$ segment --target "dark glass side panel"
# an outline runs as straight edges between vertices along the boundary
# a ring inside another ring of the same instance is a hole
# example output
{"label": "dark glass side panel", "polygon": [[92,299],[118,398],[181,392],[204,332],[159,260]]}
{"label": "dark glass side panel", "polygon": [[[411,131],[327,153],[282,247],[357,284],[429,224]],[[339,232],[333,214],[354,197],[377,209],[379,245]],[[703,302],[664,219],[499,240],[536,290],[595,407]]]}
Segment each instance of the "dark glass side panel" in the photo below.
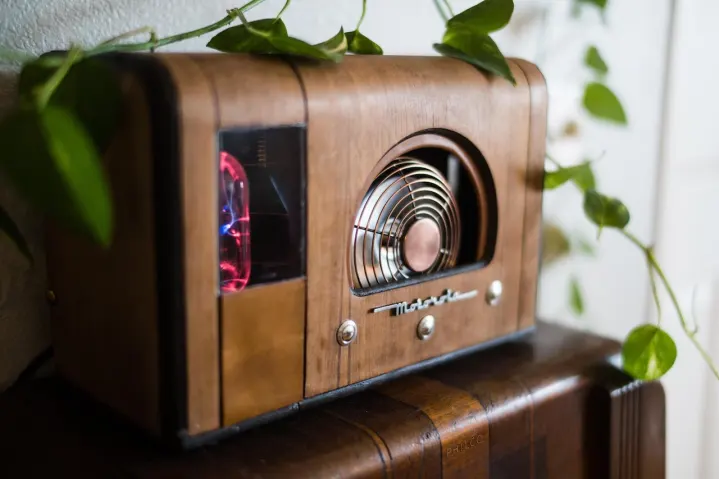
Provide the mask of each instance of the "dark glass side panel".
{"label": "dark glass side panel", "polygon": [[[223,293],[240,291],[247,286],[270,283],[303,276],[305,272],[305,128],[301,126],[290,126],[264,129],[222,131],[219,135],[220,167],[219,199],[220,229],[219,233],[220,251],[220,284]],[[224,158],[235,159],[241,170],[241,175],[228,174]],[[243,216],[243,206],[249,214]],[[245,181],[236,181],[239,176]]]}

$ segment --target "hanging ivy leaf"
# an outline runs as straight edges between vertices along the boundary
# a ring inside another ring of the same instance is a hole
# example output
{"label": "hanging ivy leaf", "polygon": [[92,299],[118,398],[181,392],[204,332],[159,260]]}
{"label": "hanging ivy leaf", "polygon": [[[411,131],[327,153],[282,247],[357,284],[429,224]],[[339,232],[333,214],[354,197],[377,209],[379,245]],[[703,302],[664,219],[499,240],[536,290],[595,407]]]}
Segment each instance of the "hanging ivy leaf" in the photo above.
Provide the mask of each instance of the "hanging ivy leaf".
{"label": "hanging ivy leaf", "polygon": [[574,174],[572,180],[579,189],[583,192],[596,189],[596,179],[590,163],[587,161],[577,166]]}
{"label": "hanging ivy leaf", "polygon": [[[223,52],[234,53],[250,53],[261,54],[280,53],[270,42],[267,38],[250,32],[246,25],[242,24],[225,29],[216,35],[208,42],[207,47]],[[263,19],[247,23],[251,28],[275,37],[287,37],[288,33],[284,22],[280,19]]]}
{"label": "hanging ivy leaf", "polygon": [[[118,125],[121,108],[122,96],[117,78],[108,65],[97,59],[90,58],[80,61],[72,66],[49,100],[49,104],[71,112],[81,123],[92,139],[98,151],[104,152],[116,131]],[[46,59],[65,55],[61,53],[53,53],[42,57],[24,66],[20,76],[18,88],[20,97],[31,101],[33,93],[50,78],[57,68],[48,66]]]}
{"label": "hanging ivy leaf", "polygon": [[516,82],[505,58],[494,41],[487,35],[477,33],[461,27],[447,29],[442,44],[435,44],[434,49],[442,55],[458,59],[469,63],[487,72],[503,77],[515,86]]}
{"label": "hanging ivy leaf", "polygon": [[110,194],[95,147],[80,123],[70,112],[50,104],[40,113],[30,110],[19,110],[11,114],[0,123],[0,167],[18,190],[28,201],[64,225],[86,234],[102,245],[109,245],[112,233],[112,208]]}
{"label": "hanging ivy leaf", "polygon": [[570,242],[563,230],[558,226],[552,223],[544,223],[542,235],[542,264],[547,265],[551,264],[567,256],[570,251]]}
{"label": "hanging ivy leaf", "polygon": [[319,49],[330,54],[336,54],[344,56],[347,51],[348,47],[348,43],[347,38],[343,29],[341,28],[339,33],[330,39],[322,43],[314,45]]}
{"label": "hanging ivy leaf", "polygon": [[544,188],[548,190],[556,189],[571,180],[583,191],[595,188],[595,179],[590,162],[586,162],[579,165],[568,167],[561,167],[553,171],[545,173]]}
{"label": "hanging ivy leaf", "polygon": [[472,7],[471,7],[448,20],[447,24],[448,28],[463,27],[468,28],[482,34],[488,34],[504,28],[509,22],[512,16],[514,9],[514,4],[513,0],[486,0]]}
{"label": "hanging ivy leaf", "polygon": [[625,370],[636,379],[650,381],[659,379],[671,369],[675,362],[677,355],[676,344],[669,334],[654,325],[643,325],[634,329],[628,336],[624,343],[622,351],[623,365]]}
{"label": "hanging ivy leaf", "polygon": [[216,50],[233,53],[276,54],[284,54],[317,60],[324,60],[339,62],[343,59],[346,48],[346,40],[343,31],[326,42],[317,45],[313,45],[298,39],[288,36],[286,27],[281,20],[271,19],[264,19],[226,29],[211,39],[207,46]]}
{"label": "hanging ivy leaf", "polygon": [[344,52],[327,50],[322,47],[310,44],[298,39],[290,37],[269,37],[271,45],[281,53],[314,60],[330,61],[338,63],[341,62],[344,56]]}
{"label": "hanging ivy leaf", "polygon": [[596,46],[590,46],[587,51],[585,55],[585,65],[592,69],[597,73],[601,75],[607,74],[609,70],[608,66],[602,57],[598,50]]}
{"label": "hanging ivy leaf", "polygon": [[584,301],[582,291],[578,280],[576,277],[572,277],[570,281],[570,306],[573,313],[578,316],[582,316],[585,311]]}
{"label": "hanging ivy leaf", "polygon": [[19,228],[7,212],[0,205],[0,231],[5,233],[5,234],[15,245],[18,249],[26,258],[31,263],[33,263],[33,258],[27,243]]}
{"label": "hanging ivy leaf", "polygon": [[586,215],[593,223],[599,227],[599,234],[604,227],[609,227],[621,229],[627,226],[630,220],[630,214],[627,208],[620,200],[603,195],[593,190],[589,190],[585,193],[584,206],[584,210]]}
{"label": "hanging ivy leaf", "polygon": [[586,86],[584,95],[583,104],[588,113],[596,118],[616,123],[622,125],[627,125],[627,118],[623,106],[615,94],[605,85],[598,83],[591,83]]}
{"label": "hanging ivy leaf", "polygon": [[376,43],[358,31],[347,32],[348,49],[351,53],[365,55],[383,55],[383,49]]}

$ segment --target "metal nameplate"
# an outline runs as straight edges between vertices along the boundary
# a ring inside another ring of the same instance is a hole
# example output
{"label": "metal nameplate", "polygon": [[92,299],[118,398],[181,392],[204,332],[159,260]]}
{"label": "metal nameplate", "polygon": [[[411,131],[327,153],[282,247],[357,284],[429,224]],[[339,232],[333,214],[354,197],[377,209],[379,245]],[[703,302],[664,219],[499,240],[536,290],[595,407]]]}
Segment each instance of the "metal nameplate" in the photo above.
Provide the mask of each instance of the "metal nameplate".
{"label": "metal nameplate", "polygon": [[439,306],[445,304],[465,300],[478,296],[478,291],[475,290],[464,293],[456,292],[448,288],[441,296],[437,297],[432,296],[424,300],[418,299],[410,303],[406,302],[396,303],[372,309],[370,313],[379,313],[387,311],[391,311],[391,316],[398,316],[414,312],[414,311],[423,310],[433,306]]}

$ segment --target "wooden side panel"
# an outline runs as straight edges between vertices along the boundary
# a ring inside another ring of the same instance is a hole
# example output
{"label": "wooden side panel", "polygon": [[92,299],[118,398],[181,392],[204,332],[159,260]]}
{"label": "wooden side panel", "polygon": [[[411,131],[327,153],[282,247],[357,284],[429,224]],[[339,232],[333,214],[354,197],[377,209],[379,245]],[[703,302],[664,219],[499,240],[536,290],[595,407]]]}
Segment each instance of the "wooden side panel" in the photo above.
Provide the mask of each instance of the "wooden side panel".
{"label": "wooden side panel", "polygon": [[206,75],[198,65],[187,56],[179,55],[163,55],[162,60],[170,71],[176,83],[180,124],[179,128],[181,181],[184,253],[184,287],[185,291],[188,431],[190,435],[217,429],[220,425],[219,321],[217,297],[218,285],[218,242],[216,234],[218,230],[218,220],[216,208],[217,188],[217,170],[215,166],[217,153],[216,136],[217,125],[214,93]]}
{"label": "wooden side panel", "polygon": [[614,376],[609,384],[605,385],[609,408],[609,467],[608,476],[612,479],[622,479],[664,477],[666,473],[665,448],[666,437],[665,422],[665,395],[661,383],[640,383],[615,370],[607,370]]}
{"label": "wooden side panel", "polygon": [[229,426],[252,417],[288,406],[302,399],[304,378],[305,279],[298,279],[276,284],[260,286],[222,297],[222,372],[223,426]]}
{"label": "wooden side panel", "polygon": [[63,376],[149,431],[159,434],[158,391],[158,349],[152,167],[149,114],[146,93],[136,78],[128,76],[123,78],[124,110],[119,132],[105,157],[115,208],[115,232],[111,250],[105,251],[90,243],[51,227],[46,243],[49,283],[57,298],[52,310],[54,344],[57,367]]}
{"label": "wooden side panel", "polygon": [[[298,66],[308,97],[308,219],[311,232],[308,239],[308,300],[306,393],[308,397],[516,331],[519,306],[525,202],[524,196],[530,121],[530,96],[526,78],[516,64],[511,65],[519,84],[515,88],[502,79],[487,77],[463,62],[442,58],[390,57],[349,57],[339,66]],[[373,168],[386,152],[409,135],[431,129],[448,129],[459,133],[476,145],[487,159],[497,189],[499,216],[499,229],[494,260],[484,269],[364,297],[354,296],[349,289],[348,256],[352,222]],[[423,315],[418,312],[394,318],[389,313],[368,315],[370,309],[389,304],[440,295],[447,287],[459,291],[479,291],[475,299],[436,308],[437,329],[431,341],[416,341],[415,327]],[[359,339],[348,348],[340,348],[334,339],[336,328],[349,317],[359,325]],[[489,307],[483,299],[490,282],[498,279],[504,283],[504,296],[499,306]]]}
{"label": "wooden side panel", "polygon": [[547,112],[548,104],[546,83],[542,74],[535,65],[523,60],[513,60],[522,70],[527,79],[530,91],[531,103],[530,130],[529,148],[527,158],[527,166],[524,181],[526,186],[524,222],[524,234],[522,256],[521,296],[519,306],[518,329],[523,329],[533,324],[535,320],[538,280],[541,257],[542,212],[543,184],[547,129]]}

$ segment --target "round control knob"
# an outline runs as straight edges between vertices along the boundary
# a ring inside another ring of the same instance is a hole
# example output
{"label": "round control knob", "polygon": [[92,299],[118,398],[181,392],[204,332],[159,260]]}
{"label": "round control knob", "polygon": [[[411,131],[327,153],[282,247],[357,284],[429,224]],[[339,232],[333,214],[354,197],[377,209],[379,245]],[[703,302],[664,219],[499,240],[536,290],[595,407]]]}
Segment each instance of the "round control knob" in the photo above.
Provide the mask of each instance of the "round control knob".
{"label": "round control knob", "polygon": [[417,335],[419,339],[423,341],[428,339],[433,335],[435,328],[435,319],[431,314],[422,318],[418,324],[417,329]]}
{"label": "round control knob", "polygon": [[356,339],[358,331],[358,327],[356,323],[351,320],[347,320],[341,324],[337,331],[336,335],[338,343],[342,346],[346,346],[352,343]]}

